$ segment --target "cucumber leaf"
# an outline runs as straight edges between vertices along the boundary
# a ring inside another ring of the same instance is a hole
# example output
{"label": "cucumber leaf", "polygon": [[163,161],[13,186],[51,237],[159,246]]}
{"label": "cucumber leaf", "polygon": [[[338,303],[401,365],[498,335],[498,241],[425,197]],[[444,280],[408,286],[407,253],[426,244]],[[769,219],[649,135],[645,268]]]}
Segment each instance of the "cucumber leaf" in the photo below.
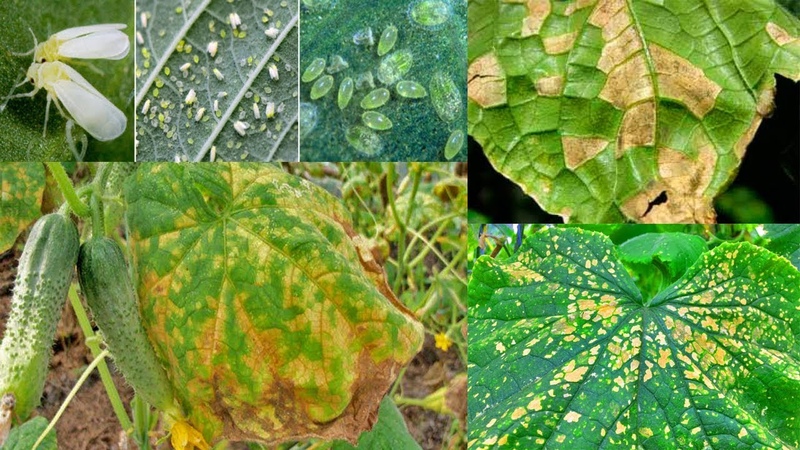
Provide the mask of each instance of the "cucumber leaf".
{"label": "cucumber leaf", "polygon": [[[39,416],[31,419],[19,426],[11,429],[5,443],[2,447],[3,450],[27,450],[31,449],[41,434],[48,426],[48,421],[43,417]],[[40,450],[57,450],[58,447],[56,434],[55,430],[51,430],[37,448]]]}
{"label": "cucumber leaf", "polygon": [[702,255],[683,277],[651,299],[645,300],[620,262],[616,248],[606,236],[580,229],[544,229],[527,240],[515,258],[500,262],[484,256],[477,261],[469,286],[470,306],[469,398],[470,448],[481,449],[497,446],[534,449],[551,448],[597,449],[601,448],[684,449],[723,448],[794,448],[800,445],[800,362],[800,273],[783,258],[749,243],[725,243]]}
{"label": "cucumber leaf", "polygon": [[771,240],[766,247],[770,250],[789,259],[796,268],[800,269],[800,225],[796,224],[768,224],[764,226],[766,232],[765,237]]}
{"label": "cucumber leaf", "polygon": [[546,210],[570,221],[591,223],[629,221],[659,223],[715,221],[713,199],[733,180],[747,147],[763,119],[772,109],[776,74],[800,81],[800,21],[772,0],[745,1],[717,0],[698,2],[691,0],[626,1],[622,0],[532,0],[528,1],[476,0],[469,3],[469,29],[468,110],[469,130],[496,169],[517,184]]}
{"label": "cucumber leaf", "polygon": [[130,245],[144,327],[193,426],[211,443],[221,439],[256,441],[270,445],[311,437],[356,439],[376,418],[379,404],[399,371],[422,346],[423,328],[388,288],[382,267],[373,258],[366,240],[353,231],[350,215],[341,202],[321,188],[274,165],[253,163],[183,164],[141,163],[125,187]]}
{"label": "cucumber leaf", "polygon": [[335,441],[332,446],[332,450],[420,450],[421,448],[409,433],[402,415],[393,400],[387,396],[381,403],[377,421],[372,430],[362,433],[358,440],[358,444],[354,446],[344,441]]}
{"label": "cucumber leaf", "polygon": [[620,259],[624,263],[638,265],[650,265],[658,262],[666,268],[672,281],[680,277],[697,259],[707,248],[705,240],[698,236],[684,233],[648,233],[629,240],[619,246]]}
{"label": "cucumber leaf", "polygon": [[[196,161],[209,160],[214,153],[216,160],[294,161],[298,159],[298,107],[297,96],[298,70],[298,2],[274,0],[236,4],[225,0],[204,0],[196,2],[143,0],[136,3],[138,33],[142,36],[143,44],[136,45],[139,56],[136,69],[137,160]],[[274,103],[275,117],[267,118],[267,104]],[[234,28],[230,21],[234,14],[242,21]],[[207,45],[217,42],[216,52],[213,57]],[[275,27],[275,38],[265,33]],[[277,72],[277,79],[270,75],[271,67]],[[195,98],[189,102],[192,90]],[[236,126],[246,135],[241,136]]]}
{"label": "cucumber leaf", "polygon": [[18,235],[34,221],[41,216],[41,204],[45,187],[45,171],[42,163],[8,163],[0,165],[0,253],[5,252],[13,245]]}

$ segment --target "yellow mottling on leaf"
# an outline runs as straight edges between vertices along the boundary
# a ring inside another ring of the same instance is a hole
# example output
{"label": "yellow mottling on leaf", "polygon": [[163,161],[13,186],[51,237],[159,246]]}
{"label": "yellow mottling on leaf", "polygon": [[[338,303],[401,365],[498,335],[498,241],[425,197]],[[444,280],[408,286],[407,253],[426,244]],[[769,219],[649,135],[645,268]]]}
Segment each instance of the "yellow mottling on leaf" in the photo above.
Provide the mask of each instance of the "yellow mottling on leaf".
{"label": "yellow mottling on leaf", "polygon": [[539,33],[544,22],[551,12],[551,0],[528,0],[527,5],[529,13],[523,20],[521,35],[522,37],[526,37],[537,34]]}
{"label": "yellow mottling on leaf", "polygon": [[[569,382],[577,382],[581,380],[583,376],[587,371],[589,367],[583,366],[570,371],[565,372],[564,379]],[[574,365],[574,360],[570,364]]]}
{"label": "yellow mottling on leaf", "polygon": [[506,104],[507,99],[506,94],[506,81],[505,74],[495,53],[490,52],[474,60],[468,67],[468,97],[484,108]]}
{"label": "yellow mottling on leaf", "polygon": [[653,436],[653,432],[650,428],[646,427],[641,427],[643,428],[639,428],[639,433],[646,438],[652,437]]}
{"label": "yellow mottling on leaf", "polygon": [[519,407],[512,412],[511,417],[512,420],[516,420],[522,417],[527,414],[527,412],[525,408]]}
{"label": "yellow mottling on leaf", "polygon": [[550,55],[562,54],[567,52],[573,48],[575,40],[577,36],[577,31],[575,32],[567,33],[555,36],[543,38],[543,43],[545,48],[545,52]]}
{"label": "yellow mottling on leaf", "polygon": [[571,411],[564,416],[564,420],[569,423],[573,423],[578,422],[578,421],[582,416],[581,414],[574,411]]}
{"label": "yellow mottling on leaf", "polygon": [[495,346],[496,350],[501,353],[505,352],[506,350],[506,348],[502,342],[497,342]]}
{"label": "yellow mottling on leaf", "polygon": [[768,22],[766,26],[766,30],[769,35],[774,42],[776,42],[779,46],[783,46],[787,44],[798,40],[798,38],[789,34],[785,29],[774,23]]}
{"label": "yellow mottling on leaf", "polygon": [[[608,146],[608,141],[601,138],[591,138],[568,136],[562,136],[562,145],[564,153],[565,164],[570,170],[574,170],[589,160],[593,158]],[[591,266],[591,262],[587,260],[585,266],[588,270]]]}
{"label": "yellow mottling on leaf", "polygon": [[658,77],[659,95],[672,98],[683,103],[697,118],[703,118],[715,105],[716,99],[723,88],[707,77],[701,69],[693,65],[689,61],[670,51],[655,44],[650,44],[649,49]]}
{"label": "yellow mottling on leaf", "polygon": [[620,422],[617,422],[616,425],[615,431],[617,434],[621,434],[625,432],[627,428],[625,425]]}
{"label": "yellow mottling on leaf", "polygon": [[[660,354],[659,358],[657,362],[659,366],[663,369],[664,368],[666,368],[668,363],[671,363],[670,356],[671,358],[671,351],[668,349],[659,349],[659,354]],[[670,364],[671,365],[675,363]]]}
{"label": "yellow mottling on leaf", "polygon": [[616,158],[622,157],[626,151],[638,146],[651,146],[655,144],[655,129],[656,119],[655,104],[652,100],[635,105],[626,111],[624,115],[618,136],[616,152]]}
{"label": "yellow mottling on leaf", "polygon": [[599,95],[600,98],[613,104],[617,109],[624,110],[633,104],[643,100],[653,98],[654,94],[653,86],[643,53],[638,53],[615,68],[609,73],[604,86]]}
{"label": "yellow mottling on leaf", "polygon": [[740,438],[742,438],[746,436],[748,434],[746,429],[743,426],[737,436]]}
{"label": "yellow mottling on leaf", "polygon": [[508,440],[508,435],[505,435],[499,439],[497,444],[502,446],[506,444]]}
{"label": "yellow mottling on leaf", "polygon": [[483,445],[495,445],[498,439],[497,436],[493,436],[493,437],[487,439],[483,441]]}
{"label": "yellow mottling on leaf", "polygon": [[535,87],[538,94],[542,96],[560,96],[564,85],[564,78],[561,76],[552,76],[550,77],[545,77],[538,79],[535,83]]}
{"label": "yellow mottling on leaf", "polygon": [[541,400],[539,397],[535,398],[527,405],[527,409],[533,411],[540,411],[542,408]]}
{"label": "yellow mottling on leaf", "polygon": [[689,370],[685,370],[684,373],[686,378],[688,379],[695,380],[699,380],[701,376],[700,370],[698,367],[694,366],[691,371]]}
{"label": "yellow mottling on leaf", "polygon": [[494,418],[488,423],[487,424],[487,428],[491,428],[496,422],[496,419]]}

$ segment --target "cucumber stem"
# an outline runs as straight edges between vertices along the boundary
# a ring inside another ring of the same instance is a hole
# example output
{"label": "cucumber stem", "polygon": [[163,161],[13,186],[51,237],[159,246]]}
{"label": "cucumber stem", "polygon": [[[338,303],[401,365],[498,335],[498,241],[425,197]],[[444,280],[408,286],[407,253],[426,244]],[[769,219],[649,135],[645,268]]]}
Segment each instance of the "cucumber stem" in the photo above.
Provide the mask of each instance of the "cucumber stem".
{"label": "cucumber stem", "polygon": [[71,181],[65,171],[62,164],[57,162],[49,162],[45,163],[56,181],[61,192],[72,211],[80,217],[89,217],[90,213],[89,207],[80,200],[75,190]]}
{"label": "cucumber stem", "polygon": [[62,403],[59,409],[53,418],[34,444],[31,450],[36,450],[47,435],[54,427],[56,422],[60,419],[69,404],[85,381],[98,364],[103,361],[109,354],[108,350],[103,350],[92,362],[86,369],[76,383],[76,384]]}
{"label": "cucumber stem", "polygon": [[[128,416],[123,403],[115,386],[109,369],[104,359],[97,368],[113,409],[124,432],[130,434],[133,429],[133,425]],[[75,285],[71,285],[69,291],[69,300],[86,340],[86,344],[95,358],[101,354],[101,350],[99,345],[87,314],[80,300],[76,290]]]}

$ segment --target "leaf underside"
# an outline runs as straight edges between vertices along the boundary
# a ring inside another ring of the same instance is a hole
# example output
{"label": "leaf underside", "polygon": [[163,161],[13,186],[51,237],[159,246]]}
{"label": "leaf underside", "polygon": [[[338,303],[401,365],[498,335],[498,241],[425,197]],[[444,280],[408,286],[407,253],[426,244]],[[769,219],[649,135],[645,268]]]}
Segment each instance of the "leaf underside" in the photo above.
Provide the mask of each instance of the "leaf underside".
{"label": "leaf underside", "polygon": [[705,449],[796,448],[800,443],[800,424],[797,407],[800,400],[800,275],[784,258],[748,243],[726,243],[702,255],[683,277],[651,299],[644,299],[617,257],[614,245],[603,235],[582,230],[550,228],[532,235],[517,254],[503,262],[483,256],[477,261],[469,287],[469,394],[470,448],[577,448]]}
{"label": "leaf underside", "polygon": [[18,235],[36,219],[41,216],[41,203],[45,185],[45,175],[44,166],[40,163],[0,164],[0,253],[4,252],[12,246]]}
{"label": "leaf underside", "polygon": [[576,222],[714,222],[713,199],[730,183],[763,117],[771,111],[776,72],[795,81],[800,79],[800,22],[771,0],[636,0],[505,1],[473,0],[469,10],[469,133],[478,141],[495,168],[516,183],[549,212]]}
{"label": "leaf underside", "polygon": [[313,436],[355,440],[374,420],[381,399],[399,370],[422,345],[422,327],[386,287],[383,271],[349,226],[349,215],[338,200],[308,181],[285,173],[276,166],[260,164],[143,164],[126,185],[127,219],[144,326],[192,423],[211,443],[219,438],[274,443]]}
{"label": "leaf underside", "polygon": [[[298,46],[297,24],[299,17],[296,1],[266,0],[237,4],[222,0],[205,0],[189,4],[181,1],[159,2],[148,0],[136,2],[137,28],[145,44],[136,46],[138,54],[136,72],[137,160],[195,161],[208,160],[214,155],[215,160],[239,161],[298,160],[297,50]],[[275,103],[275,118],[267,118],[266,109],[269,102]],[[242,137],[234,127],[238,121],[249,125]],[[229,17],[237,13],[242,23],[234,30]],[[217,53],[211,57],[207,45],[217,41]],[[268,37],[264,32],[274,27],[279,31],[275,38]],[[192,88],[196,95],[195,101],[187,104],[186,100]],[[272,65],[277,69],[279,79],[273,79],[269,72]],[[140,18],[143,14],[146,18],[146,28]],[[214,69],[224,78],[219,80]]]}

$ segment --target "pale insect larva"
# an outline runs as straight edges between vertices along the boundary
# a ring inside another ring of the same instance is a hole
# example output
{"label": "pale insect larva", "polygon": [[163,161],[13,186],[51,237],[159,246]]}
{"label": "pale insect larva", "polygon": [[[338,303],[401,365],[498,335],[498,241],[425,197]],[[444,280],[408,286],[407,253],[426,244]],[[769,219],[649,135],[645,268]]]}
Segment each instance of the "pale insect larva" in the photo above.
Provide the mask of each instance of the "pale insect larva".
{"label": "pale insect larva", "polygon": [[192,64],[188,62],[186,63],[185,63],[179,68],[181,72],[186,72],[190,69]]}
{"label": "pale insect larva", "polygon": [[241,26],[241,19],[238,13],[234,12],[229,14],[229,19],[231,26],[235,31],[240,24]]}
{"label": "pale insect larva", "polygon": [[215,113],[218,113],[220,111],[219,108],[219,100],[217,99],[215,99],[213,105],[213,109]]}
{"label": "pale insect larva", "polygon": [[202,108],[199,108],[194,117],[195,121],[200,121],[202,118],[206,109],[204,107],[200,107]]}
{"label": "pale insect larva", "polygon": [[137,42],[141,45],[145,44],[144,43],[144,39],[142,34],[140,33],[142,32],[137,31],[136,34]]}
{"label": "pale insect larva", "polygon": [[144,12],[143,11],[140,15],[140,19],[142,28],[147,28],[147,24],[148,22],[147,18],[147,14]]}
{"label": "pale insect larva", "polygon": [[252,107],[255,119],[260,119],[261,117],[260,109],[258,104],[257,103],[253,103]]}
{"label": "pale insect larva", "polygon": [[246,130],[251,127],[250,126],[247,122],[240,121],[236,121],[234,124],[234,128],[237,133],[241,136],[246,136]]}
{"label": "pale insect larva", "polygon": [[277,66],[273,63],[271,63],[268,67],[268,71],[271,79],[274,80],[278,80],[279,78],[278,70]]}
{"label": "pale insect larva", "polygon": [[285,107],[285,102],[284,104],[283,102],[279,104],[276,110],[277,113],[282,113],[284,111]]}
{"label": "pale insect larva", "polygon": [[271,39],[275,39],[279,34],[280,30],[274,26],[272,26],[266,30],[265,31],[265,35]]}
{"label": "pale insect larva", "polygon": [[151,103],[150,99],[147,99],[145,102],[141,111],[142,114],[146,114],[150,107],[150,103]]}
{"label": "pale insect larva", "polygon": [[210,161],[213,162],[216,160],[216,146],[212,146],[210,152]]}
{"label": "pale insect larva", "polygon": [[123,24],[100,24],[66,29],[52,35],[44,42],[36,44],[34,50],[34,62],[40,63],[45,62],[52,62],[67,58],[84,59],[105,59],[118,60],[124,58],[129,53],[129,45],[128,36],[121,31],[127,26]]}
{"label": "pale insect larva", "polygon": [[[59,61],[40,63],[32,63],[27,72],[26,79],[34,85],[34,89],[29,93],[13,95],[7,98],[32,97],[42,89],[47,90],[47,103],[45,113],[45,122],[43,136],[46,136],[46,128],[49,115],[49,106],[52,101],[60,112],[66,119],[70,117],[91,135],[101,141],[108,141],[119,137],[127,127],[127,118],[120,110],[100,93],[76,71],[69,66]],[[62,103],[69,114],[68,116],[61,108]]]}
{"label": "pale insect larva", "polygon": [[216,55],[218,48],[218,43],[217,41],[213,41],[208,43],[207,50],[211,57],[214,58]]}
{"label": "pale insect larva", "polygon": [[196,98],[196,93],[194,89],[190,89],[185,98],[185,104],[190,105],[195,102]]}
{"label": "pale insect larva", "polygon": [[224,77],[222,73],[216,68],[214,68],[213,71],[213,73],[218,80],[220,81],[224,80]]}
{"label": "pale insect larva", "polygon": [[275,103],[273,102],[268,102],[266,106],[265,113],[267,119],[271,119],[274,118],[275,114]]}

